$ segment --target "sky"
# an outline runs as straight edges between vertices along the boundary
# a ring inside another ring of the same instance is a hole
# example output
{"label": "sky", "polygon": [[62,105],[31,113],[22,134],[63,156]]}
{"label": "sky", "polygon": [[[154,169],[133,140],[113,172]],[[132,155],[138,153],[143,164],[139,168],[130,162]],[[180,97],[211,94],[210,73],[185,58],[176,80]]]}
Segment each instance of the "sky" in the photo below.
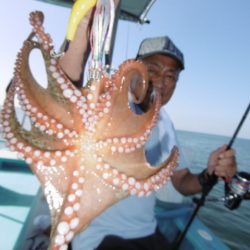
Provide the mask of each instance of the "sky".
{"label": "sky", "polygon": [[[174,96],[165,107],[173,121],[176,129],[222,135],[232,136],[240,120],[250,101],[250,29],[249,0],[213,0],[207,1],[203,0],[157,0],[147,15],[151,23],[142,25],[124,21],[119,21],[115,47],[113,55],[113,67],[117,68],[122,62],[136,55],[140,42],[147,37],[161,36],[168,35],[185,55],[185,69],[181,74]],[[41,10],[45,15],[44,27],[46,32],[50,33],[55,45],[55,50],[58,51],[66,33],[70,10],[71,9],[52,5],[33,0],[10,0],[3,2],[0,11],[1,42],[0,51],[0,84],[1,88],[0,99],[0,105],[4,102],[4,90],[12,76],[16,56],[21,47],[31,30],[28,18],[30,11]],[[34,51],[31,55],[30,61],[35,78],[42,84],[46,80],[43,63],[38,52]],[[240,130],[239,137],[250,139],[250,114]]]}

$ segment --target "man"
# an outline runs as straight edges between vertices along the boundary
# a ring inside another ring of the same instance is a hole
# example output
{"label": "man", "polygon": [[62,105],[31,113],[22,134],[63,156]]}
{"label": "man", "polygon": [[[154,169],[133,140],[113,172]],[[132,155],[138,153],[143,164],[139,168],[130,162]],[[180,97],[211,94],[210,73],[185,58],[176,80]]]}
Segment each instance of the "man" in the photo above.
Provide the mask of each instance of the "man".
{"label": "man", "polygon": [[[73,242],[73,250],[83,249],[86,250],[126,249],[130,250],[137,249],[167,249],[167,243],[157,228],[156,220],[154,214],[155,192],[148,197],[139,198],[133,196],[119,202],[107,210],[93,221],[84,232],[77,236]],[[159,89],[162,96],[162,107],[168,102],[174,92],[179,77],[179,73],[184,69],[184,60],[181,52],[168,37],[162,37],[158,38],[146,39],[142,42],[136,59],[142,60],[148,68],[151,91],[149,91],[143,103],[139,106],[140,112],[146,111],[150,106],[150,98],[154,89]],[[236,172],[235,154],[233,150],[226,151],[226,145],[212,152],[208,160],[207,168],[199,175],[193,174],[184,166],[178,167],[171,179],[174,188],[184,195],[189,195],[197,193],[201,191],[203,185],[209,182],[209,176],[214,173],[217,177],[232,177]],[[164,110],[161,108],[159,121],[152,133],[146,146],[146,157],[151,164],[155,165],[165,159],[172,147],[177,144],[176,140],[175,131],[171,122]],[[61,58],[61,65],[66,74],[74,81],[78,81],[82,73],[82,66],[86,62],[88,43],[86,39],[89,27],[88,20],[84,19],[81,23],[77,31],[76,38],[69,46],[69,48],[64,57]],[[131,94],[136,98],[140,93],[135,92]]]}

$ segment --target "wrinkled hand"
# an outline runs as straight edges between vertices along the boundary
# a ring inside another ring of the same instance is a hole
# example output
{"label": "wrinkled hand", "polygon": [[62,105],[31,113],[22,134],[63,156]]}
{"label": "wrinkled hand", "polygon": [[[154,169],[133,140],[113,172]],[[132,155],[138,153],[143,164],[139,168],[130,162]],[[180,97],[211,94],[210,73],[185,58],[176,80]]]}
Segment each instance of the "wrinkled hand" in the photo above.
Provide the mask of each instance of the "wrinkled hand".
{"label": "wrinkled hand", "polygon": [[231,177],[235,175],[237,171],[237,165],[235,157],[235,151],[232,149],[226,150],[227,146],[228,145],[223,145],[223,146],[212,152],[209,157],[207,166],[207,170],[209,174],[210,174],[214,173],[217,177],[222,178],[224,177],[227,178]]}

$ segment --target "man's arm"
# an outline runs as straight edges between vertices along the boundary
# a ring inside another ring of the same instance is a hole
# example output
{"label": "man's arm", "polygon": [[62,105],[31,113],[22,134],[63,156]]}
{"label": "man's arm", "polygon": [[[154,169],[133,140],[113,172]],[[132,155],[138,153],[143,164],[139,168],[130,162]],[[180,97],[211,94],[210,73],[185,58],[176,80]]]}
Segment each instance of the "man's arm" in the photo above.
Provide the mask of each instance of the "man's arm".
{"label": "man's arm", "polygon": [[[226,178],[231,177],[235,175],[237,171],[237,166],[235,158],[235,151],[232,149],[226,151],[226,144],[224,146],[218,149],[211,153],[208,162],[206,172],[203,177],[214,174],[219,178]],[[179,171],[177,170],[174,174],[171,179],[174,186],[180,193],[186,196],[201,192],[202,188],[197,174],[192,174],[188,169],[184,169]]]}
{"label": "man's arm", "polygon": [[[90,52],[90,30],[91,30],[94,13],[94,7],[80,22],[77,28],[76,32],[75,37],[69,44],[68,50],[66,51],[64,56],[60,58],[60,64],[65,74],[74,82],[76,86],[81,87],[83,80],[83,76],[87,60],[89,56]],[[114,0],[115,9],[119,4],[120,0]]]}
{"label": "man's arm", "polygon": [[[89,34],[91,26],[93,11],[92,9],[80,22],[76,31],[75,37],[70,43],[68,49],[65,53],[65,55],[60,58],[60,64],[62,68],[65,73],[73,82],[78,82],[82,77],[83,72],[84,74],[85,65],[89,55],[90,50],[89,41]],[[76,84],[80,86],[80,83]]]}
{"label": "man's arm", "polygon": [[194,174],[192,174],[187,168],[185,169],[184,169],[174,172],[174,174],[171,178],[171,180],[173,184],[177,191],[186,196],[191,195],[196,193],[201,192],[201,186],[199,183],[198,176]]}

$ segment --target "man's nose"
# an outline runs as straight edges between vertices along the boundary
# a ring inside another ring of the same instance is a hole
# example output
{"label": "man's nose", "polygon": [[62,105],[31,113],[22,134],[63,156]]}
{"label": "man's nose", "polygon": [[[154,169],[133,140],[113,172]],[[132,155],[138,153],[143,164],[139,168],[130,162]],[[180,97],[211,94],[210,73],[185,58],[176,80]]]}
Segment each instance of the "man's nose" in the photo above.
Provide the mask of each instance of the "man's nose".
{"label": "man's nose", "polygon": [[157,77],[159,78],[155,78],[153,81],[153,86],[156,88],[162,88],[163,82],[163,78],[161,77]]}

